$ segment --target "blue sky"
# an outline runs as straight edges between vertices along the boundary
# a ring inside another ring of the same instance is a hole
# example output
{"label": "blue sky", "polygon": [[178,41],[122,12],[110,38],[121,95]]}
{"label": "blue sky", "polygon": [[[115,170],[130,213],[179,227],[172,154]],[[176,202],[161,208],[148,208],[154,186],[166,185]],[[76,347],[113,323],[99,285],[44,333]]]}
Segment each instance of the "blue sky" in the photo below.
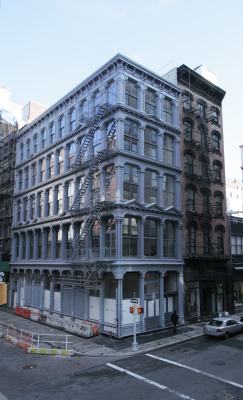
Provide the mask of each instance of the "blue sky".
{"label": "blue sky", "polygon": [[176,64],[186,64],[192,69],[202,64],[218,74],[218,85],[226,91],[223,108],[226,168],[226,175],[233,178],[241,178],[239,145],[243,145],[242,128],[241,124],[243,105],[241,69],[243,64],[243,1],[237,0],[167,0],[0,0],[0,47],[1,51],[0,64],[0,85],[11,88],[13,101],[24,104],[31,100],[50,106],[116,54],[121,53],[155,72],[163,74]]}

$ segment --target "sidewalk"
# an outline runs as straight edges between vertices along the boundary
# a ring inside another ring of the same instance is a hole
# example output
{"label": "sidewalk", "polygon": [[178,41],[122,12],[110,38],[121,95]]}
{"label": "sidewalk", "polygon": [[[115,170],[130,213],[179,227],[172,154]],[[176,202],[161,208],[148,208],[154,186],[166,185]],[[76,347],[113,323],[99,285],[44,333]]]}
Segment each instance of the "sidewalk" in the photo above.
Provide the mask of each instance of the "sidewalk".
{"label": "sidewalk", "polygon": [[[119,357],[146,352],[184,342],[191,339],[199,337],[203,335],[203,328],[205,322],[195,324],[191,325],[177,326],[177,334],[173,334],[173,327],[156,332],[137,335],[138,350],[133,352],[132,347],[133,337],[131,337],[120,339],[116,339],[101,335],[87,339],[73,335],[69,340],[73,343],[69,345],[69,349],[74,351],[76,355],[91,356],[117,356]],[[0,332],[6,334],[5,324],[12,324],[14,327],[36,333],[43,334],[63,334],[70,333],[27,319],[21,317],[13,314],[14,309],[6,307],[0,306]],[[243,312],[234,315],[234,318],[238,320],[243,316]]]}

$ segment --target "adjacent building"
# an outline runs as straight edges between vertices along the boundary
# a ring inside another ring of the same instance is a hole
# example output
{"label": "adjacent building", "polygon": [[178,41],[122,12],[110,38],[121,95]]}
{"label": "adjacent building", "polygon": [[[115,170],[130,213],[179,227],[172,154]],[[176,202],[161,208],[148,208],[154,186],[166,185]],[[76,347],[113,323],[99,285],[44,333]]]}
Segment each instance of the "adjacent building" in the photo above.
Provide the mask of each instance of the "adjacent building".
{"label": "adjacent building", "polygon": [[230,290],[228,277],[229,275],[228,264],[229,259],[226,206],[224,155],[222,112],[222,102],[226,92],[217,86],[215,73],[202,66],[193,70],[185,65],[181,65],[164,76],[171,80],[181,88],[182,92],[180,104],[180,127],[182,132],[181,139],[181,163],[183,171],[181,180],[183,221],[183,243],[184,275],[185,290],[184,294],[185,318],[188,321],[214,315],[218,312],[229,309],[228,294]]}
{"label": "adjacent building", "polygon": [[229,216],[231,249],[231,260],[230,281],[232,288],[233,298],[232,300],[235,312],[243,311],[243,218],[233,216]]}
{"label": "adjacent building", "polygon": [[242,205],[242,181],[239,179],[233,178],[227,178],[226,176],[226,195],[227,203],[226,207],[227,211],[241,211],[243,210]]}
{"label": "adjacent building", "polygon": [[[183,286],[182,230],[180,141],[179,100],[181,90],[178,86],[125,57],[118,54],[36,119],[21,129],[16,136],[17,152],[14,200],[13,240],[11,270],[10,305],[24,305],[61,318],[98,322],[100,332],[120,337],[133,333],[133,315],[129,313],[132,298],[137,298],[140,305],[144,307],[144,314],[137,316],[137,332],[146,332],[165,327],[174,309],[178,310],[180,323],[184,323]],[[198,274],[190,287],[197,294]]]}

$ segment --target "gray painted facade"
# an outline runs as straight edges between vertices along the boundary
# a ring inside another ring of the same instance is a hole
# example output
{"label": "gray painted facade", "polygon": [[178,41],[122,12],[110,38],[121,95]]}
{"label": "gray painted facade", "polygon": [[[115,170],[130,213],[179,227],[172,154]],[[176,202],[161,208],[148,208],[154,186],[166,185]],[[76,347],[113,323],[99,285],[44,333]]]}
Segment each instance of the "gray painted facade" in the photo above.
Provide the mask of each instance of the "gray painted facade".
{"label": "gray painted facade", "polygon": [[[144,314],[136,317],[138,333],[165,327],[174,309],[178,309],[180,322],[184,322],[183,305],[182,214],[181,210],[179,101],[180,89],[156,74],[123,56],[118,54],[39,117],[17,133],[17,152],[10,292],[10,305],[23,305],[67,319],[80,319],[98,323],[100,331],[120,338],[133,333],[133,315],[129,313],[130,299],[135,296],[144,308]],[[99,121],[94,119],[100,113]]]}

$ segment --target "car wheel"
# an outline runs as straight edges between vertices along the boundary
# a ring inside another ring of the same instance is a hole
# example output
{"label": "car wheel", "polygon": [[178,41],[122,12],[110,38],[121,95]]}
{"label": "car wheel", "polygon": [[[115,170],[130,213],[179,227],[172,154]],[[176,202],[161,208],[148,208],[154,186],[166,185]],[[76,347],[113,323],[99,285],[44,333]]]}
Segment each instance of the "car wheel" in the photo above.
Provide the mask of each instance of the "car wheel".
{"label": "car wheel", "polygon": [[227,332],[225,332],[224,337],[224,339],[228,339],[229,337],[229,333]]}

